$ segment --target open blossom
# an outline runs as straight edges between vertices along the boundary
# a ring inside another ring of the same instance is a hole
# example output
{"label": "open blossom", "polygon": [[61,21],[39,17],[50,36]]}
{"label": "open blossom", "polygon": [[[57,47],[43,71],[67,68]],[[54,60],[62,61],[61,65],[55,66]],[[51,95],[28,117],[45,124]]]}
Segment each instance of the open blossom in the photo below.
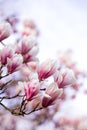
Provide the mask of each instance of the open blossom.
{"label": "open blossom", "polygon": [[14,57],[10,58],[7,59],[7,69],[8,73],[12,73],[18,70],[22,64],[23,62],[23,58],[20,54],[18,55],[19,54],[16,55],[15,53]]}
{"label": "open blossom", "polygon": [[57,84],[55,83],[51,83],[53,84],[49,84],[51,85],[47,87],[45,93],[46,94],[43,94],[42,102],[42,106],[45,107],[52,105],[53,105],[56,100],[59,99],[63,92],[63,89],[59,89]]}
{"label": "open blossom", "polygon": [[59,65],[56,61],[49,59],[47,60],[41,64],[38,68],[38,73],[40,81],[42,79],[43,79],[47,78],[53,74],[54,74],[57,69],[58,69]]}
{"label": "open blossom", "polygon": [[11,30],[11,25],[9,23],[5,22],[1,22],[0,25],[0,41],[1,41],[9,37],[11,33],[12,29]]}
{"label": "open blossom", "polygon": [[68,69],[65,69],[58,71],[54,74],[54,81],[58,84],[59,88],[63,88],[65,86],[70,85],[74,83],[75,83],[76,79],[74,75],[73,70],[66,68]]}
{"label": "open blossom", "polygon": [[34,61],[38,61],[38,58],[36,58],[37,52],[38,54],[38,49],[37,45],[33,47],[27,54],[23,55],[23,58],[25,63],[28,62]]}
{"label": "open blossom", "polygon": [[17,46],[16,51],[17,54],[21,54],[23,56],[23,60],[25,63],[31,61],[36,60],[36,55],[38,52],[38,47],[36,43],[35,37],[29,36],[28,37],[26,36],[25,35],[21,41],[20,40]]}
{"label": "open blossom", "polygon": [[7,58],[12,58],[14,53],[14,51],[12,50],[13,49],[8,46],[4,47],[1,51],[0,49],[0,60],[2,65],[6,65],[7,63]]}
{"label": "open blossom", "polygon": [[39,92],[39,84],[37,82],[31,81],[32,82],[24,83],[25,96],[26,94],[26,100],[30,101],[35,98],[35,97]]}
{"label": "open blossom", "polygon": [[36,37],[28,36],[29,37],[25,36],[18,42],[16,52],[23,55],[27,54],[32,48],[36,43],[35,38]]}

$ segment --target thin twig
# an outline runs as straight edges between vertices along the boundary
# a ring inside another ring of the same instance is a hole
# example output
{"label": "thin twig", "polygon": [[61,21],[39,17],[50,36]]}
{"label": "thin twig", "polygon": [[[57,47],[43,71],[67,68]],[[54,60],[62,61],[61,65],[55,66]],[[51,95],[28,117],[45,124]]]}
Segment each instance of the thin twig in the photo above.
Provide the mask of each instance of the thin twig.
{"label": "thin twig", "polygon": [[0,97],[0,99],[12,99],[17,97],[21,97],[19,95],[20,92],[19,91],[16,95],[9,97],[3,96],[5,97]]}
{"label": "thin twig", "polygon": [[40,108],[34,109],[31,111],[27,113],[23,113],[26,115],[28,115],[34,112],[38,111],[45,108],[41,107]]}
{"label": "thin twig", "polygon": [[2,85],[1,87],[0,85],[0,90],[1,90],[6,86],[12,83],[14,81],[12,80],[8,81],[7,83],[3,84]]}
{"label": "thin twig", "polygon": [[6,46],[5,43],[4,43],[1,41],[0,41],[3,46]]}
{"label": "thin twig", "polygon": [[2,103],[0,102],[1,107],[2,106],[7,110],[11,112],[11,110],[6,106]]}

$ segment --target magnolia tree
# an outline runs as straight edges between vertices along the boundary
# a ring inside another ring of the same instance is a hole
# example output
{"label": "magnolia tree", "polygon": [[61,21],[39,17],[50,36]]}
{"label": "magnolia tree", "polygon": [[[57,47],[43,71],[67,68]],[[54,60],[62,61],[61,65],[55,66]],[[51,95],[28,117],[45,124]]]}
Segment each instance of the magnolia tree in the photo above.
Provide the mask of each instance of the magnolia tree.
{"label": "magnolia tree", "polygon": [[[24,121],[24,117],[28,121],[31,116],[31,112],[34,116],[29,120],[33,120],[34,126],[30,129],[35,130],[34,124],[36,126],[41,123],[45,122],[45,120],[54,120],[53,121],[55,125],[55,129],[59,128],[59,130],[68,130],[67,124],[69,124],[73,126],[71,127],[76,127],[79,121],[72,123],[74,121],[71,121],[65,117],[63,117],[58,121],[52,119],[54,118],[52,118],[58,111],[63,102],[67,99],[67,95],[66,91],[68,87],[72,87],[75,91],[77,91],[80,84],[77,82],[80,75],[84,76],[84,74],[77,69],[75,64],[70,60],[70,51],[69,51],[63,55],[60,55],[57,60],[51,59],[47,59],[41,63],[37,55],[39,50],[38,47],[37,41],[37,37],[39,33],[37,28],[33,21],[31,20],[25,20],[23,24],[23,27],[21,31],[17,30],[16,25],[19,21],[14,14],[11,16],[7,17],[0,22],[0,76],[0,114],[2,118],[0,120],[0,128],[2,128],[6,130],[16,130],[17,128],[17,123],[21,123],[19,121],[20,116]],[[14,37],[15,35],[16,33],[17,35],[15,39],[14,44],[10,44],[10,36]],[[8,118],[10,121],[10,125],[8,126],[5,124],[8,122]],[[75,98],[75,94],[74,94],[69,98]],[[7,44],[6,41],[7,40],[9,41]],[[7,116],[7,121],[6,118],[6,114]],[[15,116],[11,115],[16,115],[16,118]],[[27,114],[27,119],[26,117]],[[38,119],[36,118],[39,117]]]}

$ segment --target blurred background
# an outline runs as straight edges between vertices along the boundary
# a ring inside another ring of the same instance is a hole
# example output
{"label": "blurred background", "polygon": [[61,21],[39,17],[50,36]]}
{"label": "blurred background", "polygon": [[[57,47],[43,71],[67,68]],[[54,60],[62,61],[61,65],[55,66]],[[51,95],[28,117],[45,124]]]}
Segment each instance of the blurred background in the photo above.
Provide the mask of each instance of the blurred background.
{"label": "blurred background", "polygon": [[[20,19],[24,19],[28,18],[33,20],[37,26],[39,30],[40,34],[38,38],[39,48],[39,52],[38,56],[41,62],[42,60],[49,58],[56,58],[58,54],[61,51],[66,51],[69,49],[73,51],[73,57],[74,59],[77,63],[78,67],[82,70],[87,71],[87,57],[86,59],[87,53],[87,1],[85,0],[0,0],[0,10],[4,11],[6,15],[10,15],[14,13],[17,14]],[[76,99],[71,102],[71,101],[64,103],[61,109],[60,116],[62,112],[63,113],[67,116],[67,112],[69,116],[70,117],[86,117],[87,115],[86,103],[87,101],[87,96],[83,94],[80,90]],[[49,128],[53,130],[53,124],[49,123],[49,126],[47,125],[48,123],[45,122],[45,126],[43,127],[37,127],[37,130],[43,130],[43,128],[47,129]],[[59,118],[57,114],[54,118],[54,121]],[[87,83],[87,81],[84,81],[84,85],[86,89]],[[66,130],[72,130],[70,129],[66,128],[68,129]],[[77,130],[77,129],[71,129],[73,130]],[[83,130],[87,130],[86,128]],[[63,129],[59,129],[57,130],[61,130]]]}
{"label": "blurred background", "polygon": [[0,0],[0,7],[5,13],[9,13],[10,14],[15,13],[19,15],[21,19],[25,18],[29,18],[34,20],[39,29],[40,33],[40,36],[38,40],[40,48],[40,52],[39,55],[40,59],[44,59],[48,57],[55,56],[58,50],[62,49],[60,50],[73,49],[76,54],[74,58],[80,62],[80,66],[86,68],[87,63],[85,58],[87,54],[86,47],[87,49],[87,1],[85,0],[42,0]]}

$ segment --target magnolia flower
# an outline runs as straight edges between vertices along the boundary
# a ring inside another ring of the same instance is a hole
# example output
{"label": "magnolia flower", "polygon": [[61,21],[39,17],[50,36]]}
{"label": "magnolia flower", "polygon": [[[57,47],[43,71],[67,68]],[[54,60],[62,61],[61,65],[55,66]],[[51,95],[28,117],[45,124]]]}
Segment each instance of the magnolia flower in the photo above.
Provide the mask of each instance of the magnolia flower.
{"label": "magnolia flower", "polygon": [[75,83],[76,79],[72,70],[67,68],[67,69],[62,70],[58,71],[54,74],[54,81],[58,84],[59,88],[63,88],[65,86],[70,85],[74,83]]}
{"label": "magnolia flower", "polygon": [[32,35],[33,36],[37,36],[38,35],[38,31],[37,30],[26,27],[26,29],[25,27],[23,31],[22,32],[23,37],[24,36],[28,36]]}
{"label": "magnolia flower", "polygon": [[24,36],[28,36],[32,35],[33,36],[37,36],[39,33],[36,27],[36,26],[32,20],[25,19],[24,22],[24,27],[22,31],[22,35]]}
{"label": "magnolia flower", "polygon": [[38,60],[36,57],[36,55],[38,52],[38,47],[36,46],[34,46],[27,54],[23,55],[24,62],[28,62]]}
{"label": "magnolia flower", "polygon": [[36,82],[32,81],[27,83],[26,84],[25,82],[24,87],[26,98],[26,100],[30,101],[35,98],[35,97],[39,92],[39,84]]}
{"label": "magnolia flower", "polygon": [[25,19],[23,25],[24,23],[24,27],[26,27],[34,29],[36,28],[36,26],[33,20]]}
{"label": "magnolia flower", "polygon": [[28,63],[28,67],[30,67],[33,71],[37,70],[38,65],[38,61],[31,61]]}
{"label": "magnolia flower", "polygon": [[42,102],[42,106],[45,107],[50,106],[48,105],[53,105],[56,100],[59,99],[63,92],[63,89],[59,89],[56,83],[52,83],[51,85],[50,83],[50,86],[46,88],[45,94],[43,94]]}
{"label": "magnolia flower", "polygon": [[38,69],[38,73],[39,77],[40,80],[48,78],[50,76],[55,73],[56,70],[58,69],[59,65],[56,61],[49,59],[47,60],[40,65]]}
{"label": "magnolia flower", "polygon": [[6,16],[6,20],[9,24],[10,23],[11,26],[14,33],[18,32],[17,31],[17,30],[16,26],[19,21],[18,17],[14,14],[11,15],[7,17]]}
{"label": "magnolia flower", "polygon": [[21,39],[23,40],[20,40],[17,46],[16,52],[23,55],[27,54],[32,48],[36,43],[35,38],[30,36],[26,37],[28,36],[25,36]]}
{"label": "magnolia flower", "polygon": [[[23,65],[22,69],[21,67],[21,71],[23,75],[23,76],[27,76],[28,77],[35,74],[36,72],[38,63],[33,61],[30,62],[26,64],[28,65],[24,64]],[[32,73],[33,73],[33,74],[32,75]],[[38,75],[38,74],[37,73],[37,75]],[[35,76],[35,78],[36,78],[36,77]]]}
{"label": "magnolia flower", "polygon": [[21,65],[22,65],[23,61],[23,57],[19,54],[18,56],[18,54],[16,55],[15,53],[14,57],[10,58],[7,59],[7,67],[8,73],[12,73],[18,70]]}
{"label": "magnolia flower", "polygon": [[0,42],[5,39],[9,37],[11,33],[12,29],[11,30],[11,25],[9,23],[5,22],[1,22],[0,25]]}
{"label": "magnolia flower", "polygon": [[0,60],[2,65],[6,65],[7,63],[7,58],[12,58],[14,53],[14,51],[12,50],[13,49],[8,46],[6,47],[5,47],[1,50],[0,51]]}

